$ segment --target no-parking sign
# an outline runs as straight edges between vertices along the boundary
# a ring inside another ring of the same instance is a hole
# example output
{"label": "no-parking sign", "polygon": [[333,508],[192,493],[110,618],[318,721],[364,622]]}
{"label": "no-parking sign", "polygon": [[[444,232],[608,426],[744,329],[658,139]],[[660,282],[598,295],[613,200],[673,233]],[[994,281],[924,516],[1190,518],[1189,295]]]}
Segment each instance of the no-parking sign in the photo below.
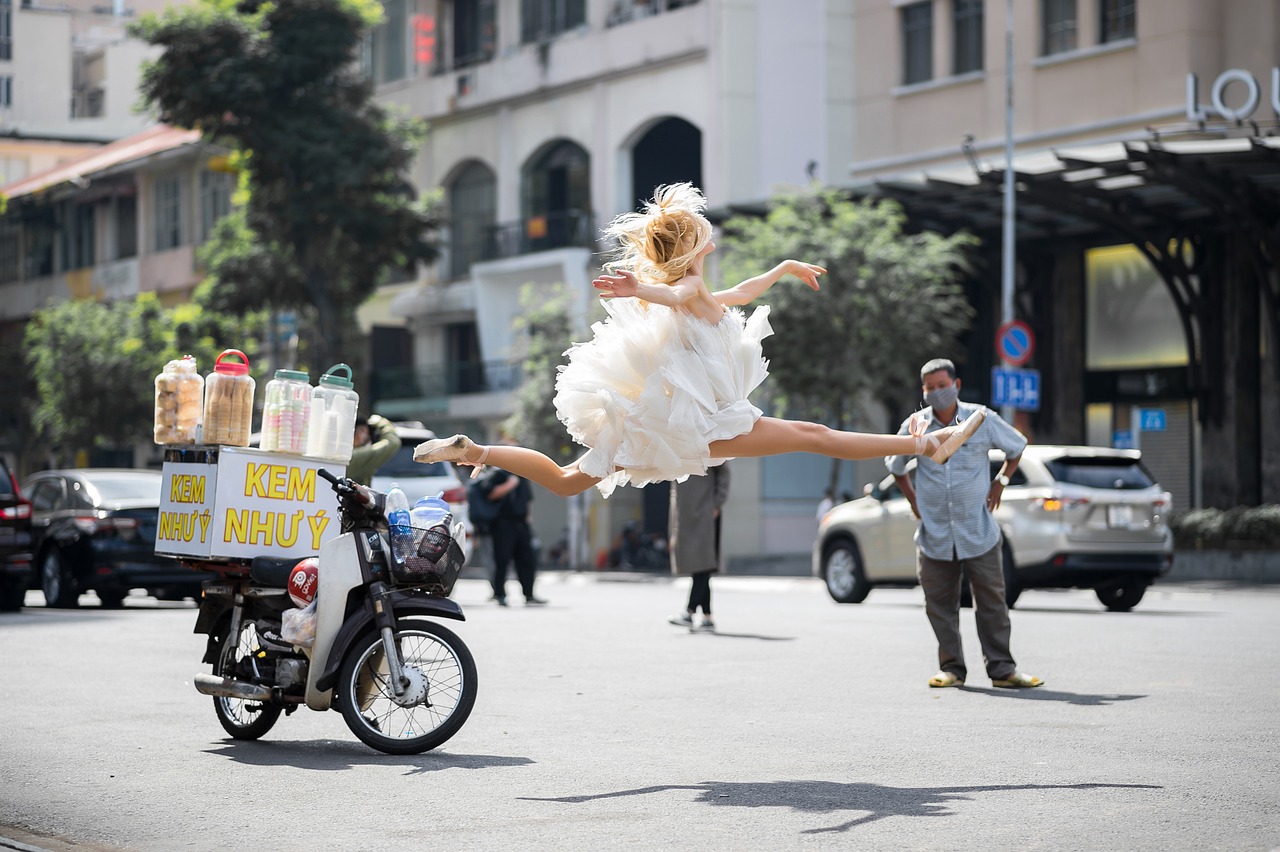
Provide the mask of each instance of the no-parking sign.
{"label": "no-parking sign", "polygon": [[1015,367],[1023,366],[1030,360],[1035,348],[1034,336],[1030,328],[1026,323],[1019,320],[1014,320],[1001,325],[998,330],[996,340],[997,355],[1001,359]]}

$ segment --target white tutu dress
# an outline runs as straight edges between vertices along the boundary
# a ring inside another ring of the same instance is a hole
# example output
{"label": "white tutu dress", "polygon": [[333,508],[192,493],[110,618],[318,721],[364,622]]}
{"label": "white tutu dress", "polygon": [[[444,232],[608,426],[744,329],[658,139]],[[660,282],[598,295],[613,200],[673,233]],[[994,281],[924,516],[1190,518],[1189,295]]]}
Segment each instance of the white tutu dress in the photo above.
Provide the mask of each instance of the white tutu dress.
{"label": "white tutu dress", "polygon": [[684,312],[632,298],[602,299],[609,318],[593,325],[594,339],[568,349],[569,363],[561,368],[556,383],[555,409],[574,441],[590,449],[579,461],[579,470],[601,479],[597,486],[606,499],[620,485],[642,486],[659,481],[684,480],[724,461],[710,458],[708,444],[747,433],[763,413],[746,398],[769,375],[760,342],[771,333],[767,306],[758,307],[747,320],[739,309],[729,308],[715,325]]}

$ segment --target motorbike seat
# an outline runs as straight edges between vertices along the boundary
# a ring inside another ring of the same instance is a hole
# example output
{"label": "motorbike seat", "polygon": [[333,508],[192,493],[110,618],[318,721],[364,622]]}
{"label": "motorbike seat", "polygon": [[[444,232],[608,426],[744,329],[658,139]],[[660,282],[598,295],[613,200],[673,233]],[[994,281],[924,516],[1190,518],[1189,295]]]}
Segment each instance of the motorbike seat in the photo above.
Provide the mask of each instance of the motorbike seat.
{"label": "motorbike seat", "polygon": [[296,558],[283,558],[260,556],[253,558],[250,567],[250,580],[259,585],[282,588],[287,586],[290,573],[300,560]]}

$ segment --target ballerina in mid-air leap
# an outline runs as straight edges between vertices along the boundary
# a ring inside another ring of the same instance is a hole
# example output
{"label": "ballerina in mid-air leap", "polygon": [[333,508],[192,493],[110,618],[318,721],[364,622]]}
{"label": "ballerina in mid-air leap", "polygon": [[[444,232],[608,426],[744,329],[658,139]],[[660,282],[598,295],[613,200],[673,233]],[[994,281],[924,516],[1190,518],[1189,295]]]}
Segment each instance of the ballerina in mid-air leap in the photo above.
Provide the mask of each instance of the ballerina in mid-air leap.
{"label": "ballerina in mid-air leap", "polygon": [[589,450],[565,467],[533,449],[506,445],[479,446],[463,435],[428,441],[415,448],[414,459],[422,463],[443,460],[471,466],[494,465],[528,479],[564,497],[596,486],[607,498],[617,486],[686,479],[733,458],[805,452],[852,460],[913,453],[943,464],[977,428],[983,419],[982,409],[962,423],[926,434],[924,419],[907,435],[844,432],[815,423],[766,417],[747,397],[768,375],[760,341],[771,334],[767,306],[758,307],[748,319],[737,307],[751,302],[788,274],[817,290],[822,267],[791,259],[725,290],[710,292],[703,278],[704,259],[715,247],[702,193],[689,183],[659,187],[643,212],[619,215],[605,232],[620,243],[620,255],[593,284],[601,292],[609,318],[593,326],[594,338],[568,349],[569,362],[558,374],[554,406],[573,440]]}

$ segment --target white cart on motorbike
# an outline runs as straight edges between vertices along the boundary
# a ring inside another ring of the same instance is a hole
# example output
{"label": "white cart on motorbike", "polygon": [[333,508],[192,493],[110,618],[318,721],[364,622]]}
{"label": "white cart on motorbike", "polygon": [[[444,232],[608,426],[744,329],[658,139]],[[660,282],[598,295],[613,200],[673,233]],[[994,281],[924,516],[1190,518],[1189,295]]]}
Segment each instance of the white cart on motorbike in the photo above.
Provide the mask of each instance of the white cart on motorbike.
{"label": "white cart on motorbike", "polygon": [[[393,553],[385,515],[385,496],[342,477],[342,466],[311,458],[247,448],[189,446],[166,449],[162,503],[155,552],[173,556],[192,569],[209,574],[194,632],[208,635],[204,660],[213,670],[194,676],[197,691],[213,697],[216,715],[225,730],[236,739],[257,739],[298,708],[339,710],[351,731],[370,747],[391,754],[417,754],[441,745],[462,727],[474,706],[477,686],[475,660],[461,639],[437,620],[464,621],[463,611],[449,596],[464,562],[460,523],[443,555],[430,560],[416,551],[429,531],[406,529]],[[291,593],[290,578],[316,578],[314,603],[304,609]]]}

